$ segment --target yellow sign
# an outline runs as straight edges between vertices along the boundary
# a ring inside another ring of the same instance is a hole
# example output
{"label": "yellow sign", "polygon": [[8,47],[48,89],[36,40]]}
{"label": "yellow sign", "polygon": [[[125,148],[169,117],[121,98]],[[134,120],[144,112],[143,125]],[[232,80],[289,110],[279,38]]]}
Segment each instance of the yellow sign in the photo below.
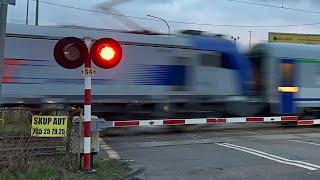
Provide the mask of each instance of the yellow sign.
{"label": "yellow sign", "polygon": [[67,116],[32,116],[32,122],[31,135],[37,137],[66,137],[67,133]]}
{"label": "yellow sign", "polygon": [[269,32],[268,41],[271,42],[289,43],[295,43],[312,44],[320,44],[320,34],[303,34],[285,33],[279,33]]}

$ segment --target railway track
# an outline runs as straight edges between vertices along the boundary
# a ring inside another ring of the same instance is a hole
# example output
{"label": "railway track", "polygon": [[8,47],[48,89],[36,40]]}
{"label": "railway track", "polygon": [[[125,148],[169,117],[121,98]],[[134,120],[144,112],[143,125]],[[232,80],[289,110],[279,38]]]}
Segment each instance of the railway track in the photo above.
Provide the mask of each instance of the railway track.
{"label": "railway track", "polygon": [[22,136],[12,136],[0,137],[0,167],[5,167],[13,163],[17,163],[14,161],[23,161],[20,163],[29,162],[27,163],[39,162],[51,158],[51,159],[59,156],[63,156],[66,152],[66,145],[62,138],[41,138],[26,136]]}

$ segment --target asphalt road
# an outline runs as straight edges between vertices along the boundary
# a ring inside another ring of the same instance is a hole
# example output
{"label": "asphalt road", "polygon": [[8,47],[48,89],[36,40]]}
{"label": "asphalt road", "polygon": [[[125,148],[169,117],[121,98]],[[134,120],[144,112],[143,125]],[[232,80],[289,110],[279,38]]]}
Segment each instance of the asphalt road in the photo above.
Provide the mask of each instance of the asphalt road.
{"label": "asphalt road", "polygon": [[255,180],[274,179],[320,179],[320,131],[319,127],[285,128],[275,125],[264,124],[262,125],[251,125],[247,126],[239,125],[223,125],[208,127],[204,127],[194,130],[188,130],[177,128],[160,128],[156,127],[148,128],[139,128],[117,129],[109,131],[109,135],[103,138],[107,145],[109,154],[115,158],[130,160],[136,173],[127,179],[166,180],[186,180],[193,179],[197,180],[230,179],[250,179]]}

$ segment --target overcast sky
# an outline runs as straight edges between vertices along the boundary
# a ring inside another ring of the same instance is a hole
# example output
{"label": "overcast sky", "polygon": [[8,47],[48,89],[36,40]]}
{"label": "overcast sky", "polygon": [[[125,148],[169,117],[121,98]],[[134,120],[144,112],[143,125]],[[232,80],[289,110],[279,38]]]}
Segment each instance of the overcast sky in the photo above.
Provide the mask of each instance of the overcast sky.
{"label": "overcast sky", "polygon": [[[297,24],[320,23],[320,13],[311,13],[247,4],[226,0],[132,0],[113,7],[127,15],[144,17],[148,14],[161,17],[167,20],[215,24],[250,25],[276,25]],[[121,29],[130,29],[125,26],[114,16],[99,13],[89,12],[40,3],[40,25],[77,25],[95,27]],[[235,35],[240,37],[239,43],[244,50],[248,47],[249,37],[249,31],[252,31],[252,41],[255,43],[267,40],[268,32],[318,33],[320,30],[320,25],[310,26],[280,27],[282,28],[262,28],[244,27],[240,28],[230,27],[206,26],[170,23],[171,30],[175,32],[181,29],[196,29],[206,31],[213,33],[227,34],[228,36]],[[27,0],[16,0],[18,5],[9,7],[8,23],[25,23],[26,14]],[[39,0],[42,1],[94,10],[100,10],[97,5],[108,0]],[[318,11],[320,7],[320,0],[283,0],[284,7],[303,9],[314,11]],[[163,22],[159,21],[132,19],[146,29],[167,33],[167,27]],[[243,1],[267,4],[271,5],[282,6],[282,0],[239,0]],[[29,24],[34,24],[35,4],[34,0],[30,0]]]}

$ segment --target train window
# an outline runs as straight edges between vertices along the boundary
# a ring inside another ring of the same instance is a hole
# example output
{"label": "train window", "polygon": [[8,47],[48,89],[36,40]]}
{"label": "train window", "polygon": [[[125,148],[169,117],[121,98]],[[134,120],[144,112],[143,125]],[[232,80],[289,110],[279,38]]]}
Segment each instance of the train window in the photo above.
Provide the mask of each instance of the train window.
{"label": "train window", "polygon": [[175,64],[184,65],[189,65],[191,63],[189,58],[188,57],[184,57],[176,56],[178,57],[174,57],[174,62]]}
{"label": "train window", "polygon": [[226,54],[222,54],[222,58],[221,65],[222,68],[230,69],[234,69],[232,65],[230,63],[230,59],[229,61],[230,56],[229,58],[230,55]]}
{"label": "train window", "polygon": [[282,63],[281,66],[281,71],[282,85],[285,86],[290,86],[294,85],[294,75],[293,77],[294,71],[294,64],[290,63]]}
{"label": "train window", "polygon": [[263,73],[263,61],[265,58],[265,53],[264,53],[260,51],[254,51],[254,52],[250,54],[250,59],[252,67],[254,77],[255,81],[254,87],[257,92],[262,92],[263,88],[264,90]]}
{"label": "train window", "polygon": [[201,65],[201,66],[214,67],[221,67],[222,65],[222,57],[220,53],[212,52],[211,53],[207,53],[203,54],[200,55]]}

